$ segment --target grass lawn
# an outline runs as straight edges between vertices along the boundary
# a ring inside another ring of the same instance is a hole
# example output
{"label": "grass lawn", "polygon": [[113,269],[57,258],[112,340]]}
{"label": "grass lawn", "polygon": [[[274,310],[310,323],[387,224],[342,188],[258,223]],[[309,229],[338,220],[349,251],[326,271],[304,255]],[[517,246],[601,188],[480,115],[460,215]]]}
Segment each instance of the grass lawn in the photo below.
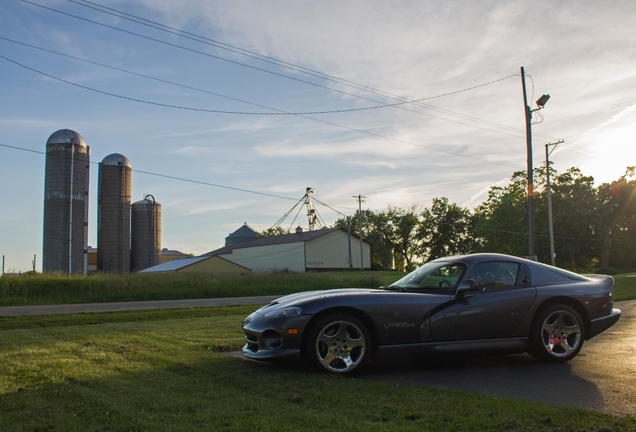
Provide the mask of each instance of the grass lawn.
{"label": "grass lawn", "polygon": [[628,273],[626,274],[620,274],[614,276],[615,281],[615,285],[612,291],[614,300],[617,301],[632,300],[636,299],[636,273]]}
{"label": "grass lawn", "polygon": [[38,430],[55,431],[147,431],[151,430],[280,431],[556,431],[636,431],[636,420],[588,411],[456,392],[411,385],[400,385],[369,381],[362,378],[345,378],[307,371],[304,367],[282,367],[250,362],[230,356],[225,352],[238,350],[244,342],[240,322],[254,307],[247,306],[27,317],[6,317],[0,321],[0,431]]}

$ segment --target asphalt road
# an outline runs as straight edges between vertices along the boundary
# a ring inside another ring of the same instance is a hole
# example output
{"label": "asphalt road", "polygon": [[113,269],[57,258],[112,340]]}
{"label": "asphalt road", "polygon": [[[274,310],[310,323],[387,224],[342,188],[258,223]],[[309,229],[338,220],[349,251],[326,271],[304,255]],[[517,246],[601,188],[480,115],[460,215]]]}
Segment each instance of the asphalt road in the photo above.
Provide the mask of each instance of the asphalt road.
{"label": "asphalt road", "polygon": [[[428,358],[410,359],[387,359],[375,364],[362,376],[366,379],[416,385],[422,385],[509,398],[537,401],[565,407],[578,407],[617,414],[636,415],[636,300],[615,304],[623,313],[618,323],[607,331],[585,343],[579,355],[566,364],[542,364],[526,354],[519,355],[432,359]],[[238,304],[266,304],[277,296],[269,297],[259,297],[95,304],[12,307],[0,307],[0,316],[153,309]]]}
{"label": "asphalt road", "polygon": [[136,302],[100,303],[54,305],[26,306],[0,307],[0,316],[32,315],[51,314],[79,313],[88,312],[102,312],[132,310],[144,310],[166,308],[203,307],[205,306],[265,304],[281,296],[260,296],[256,297],[219,298],[207,299],[198,299]]}
{"label": "asphalt road", "polygon": [[618,323],[602,334],[584,343],[582,350],[574,359],[564,364],[549,364],[538,362],[527,354],[465,358],[448,358],[439,360],[423,359],[396,359],[383,361],[373,367],[366,378],[397,383],[423,385],[495,396],[543,402],[564,407],[571,406],[617,414],[636,415],[636,301],[615,303],[622,312],[622,316]]}

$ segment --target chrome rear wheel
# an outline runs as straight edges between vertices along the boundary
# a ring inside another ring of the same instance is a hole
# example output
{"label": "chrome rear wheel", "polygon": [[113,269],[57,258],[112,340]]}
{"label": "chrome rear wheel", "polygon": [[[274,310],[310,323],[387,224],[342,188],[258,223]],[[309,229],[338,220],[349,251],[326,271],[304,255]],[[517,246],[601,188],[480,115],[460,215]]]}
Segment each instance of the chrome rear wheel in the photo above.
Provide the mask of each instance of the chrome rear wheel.
{"label": "chrome rear wheel", "polygon": [[541,311],[537,317],[532,331],[529,352],[538,359],[556,362],[562,362],[567,361],[576,356],[582,347],[584,339],[584,328],[582,320],[578,312],[569,306],[557,304],[559,305],[553,305]]}

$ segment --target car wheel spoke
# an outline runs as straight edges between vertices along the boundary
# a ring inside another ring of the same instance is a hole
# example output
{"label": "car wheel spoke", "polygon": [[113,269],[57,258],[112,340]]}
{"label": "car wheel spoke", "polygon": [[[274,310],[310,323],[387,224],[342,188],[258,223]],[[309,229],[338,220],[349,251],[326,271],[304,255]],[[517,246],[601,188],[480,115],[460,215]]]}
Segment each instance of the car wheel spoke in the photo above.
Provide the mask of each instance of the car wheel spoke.
{"label": "car wheel spoke", "polygon": [[543,340],[546,350],[555,356],[560,357],[568,356],[578,348],[581,338],[581,329],[577,319],[566,311],[558,311],[548,316],[545,320],[542,327]]}

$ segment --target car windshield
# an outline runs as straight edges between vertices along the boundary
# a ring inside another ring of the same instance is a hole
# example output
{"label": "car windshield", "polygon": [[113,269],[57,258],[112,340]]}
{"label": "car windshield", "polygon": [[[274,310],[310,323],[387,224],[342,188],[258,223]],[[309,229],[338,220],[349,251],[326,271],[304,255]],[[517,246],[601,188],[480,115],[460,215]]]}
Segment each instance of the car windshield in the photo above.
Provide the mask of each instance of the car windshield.
{"label": "car windshield", "polygon": [[430,262],[425,264],[391,285],[388,289],[398,289],[402,290],[415,289],[443,289],[456,286],[465,269],[465,265],[459,263],[443,262]]}

